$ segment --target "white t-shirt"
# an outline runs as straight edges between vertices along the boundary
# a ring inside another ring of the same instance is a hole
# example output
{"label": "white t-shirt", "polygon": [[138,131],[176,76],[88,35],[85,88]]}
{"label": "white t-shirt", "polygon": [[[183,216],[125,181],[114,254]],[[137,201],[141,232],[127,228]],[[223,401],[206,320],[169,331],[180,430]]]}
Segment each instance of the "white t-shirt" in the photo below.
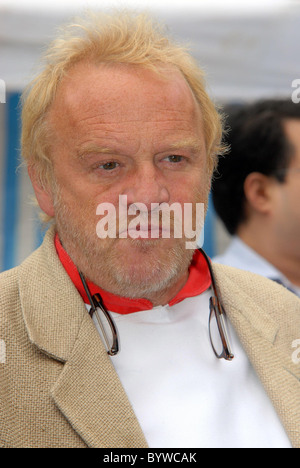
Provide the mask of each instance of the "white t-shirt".
{"label": "white t-shirt", "polygon": [[112,362],[131,403],[150,448],[290,448],[291,444],[275,411],[248,359],[236,335],[230,326],[231,343],[235,357],[232,362],[216,359],[210,343],[208,331],[209,304],[210,290],[198,296],[186,299],[176,305],[155,307],[151,310],[141,311],[124,315],[112,312],[119,333],[121,348],[118,355],[111,357]]}

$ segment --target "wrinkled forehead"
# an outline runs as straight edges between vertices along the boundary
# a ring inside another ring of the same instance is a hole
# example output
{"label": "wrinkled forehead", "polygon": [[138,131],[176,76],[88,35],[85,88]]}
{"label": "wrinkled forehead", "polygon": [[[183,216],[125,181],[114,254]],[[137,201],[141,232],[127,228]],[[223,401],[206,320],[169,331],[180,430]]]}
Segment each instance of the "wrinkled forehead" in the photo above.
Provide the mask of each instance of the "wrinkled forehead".
{"label": "wrinkled forehead", "polygon": [[82,62],[73,66],[64,77],[58,87],[55,99],[50,112],[53,118],[58,117],[62,112],[71,118],[80,113],[82,119],[92,108],[99,109],[99,112],[109,116],[110,112],[119,119],[126,118],[127,114],[132,111],[145,113],[148,108],[150,114],[152,108],[163,110],[167,108],[172,111],[189,113],[195,117],[199,117],[201,113],[199,104],[181,72],[174,67],[168,66],[158,67],[157,72],[136,65],[120,64],[101,64],[97,65],[87,62]]}

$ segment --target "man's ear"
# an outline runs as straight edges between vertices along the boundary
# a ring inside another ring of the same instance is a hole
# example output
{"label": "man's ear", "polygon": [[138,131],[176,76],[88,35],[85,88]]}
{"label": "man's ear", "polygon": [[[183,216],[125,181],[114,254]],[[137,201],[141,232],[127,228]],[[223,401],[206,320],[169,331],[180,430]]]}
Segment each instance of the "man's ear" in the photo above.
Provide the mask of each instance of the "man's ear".
{"label": "man's ear", "polygon": [[267,214],[271,211],[273,204],[273,193],[274,183],[272,178],[258,172],[254,172],[249,174],[245,180],[244,185],[244,192],[249,208],[261,214]]}
{"label": "man's ear", "polygon": [[52,192],[49,187],[45,188],[41,182],[38,176],[37,171],[35,166],[28,166],[28,173],[39,205],[42,211],[50,217],[54,217],[55,212],[54,209],[53,196]]}

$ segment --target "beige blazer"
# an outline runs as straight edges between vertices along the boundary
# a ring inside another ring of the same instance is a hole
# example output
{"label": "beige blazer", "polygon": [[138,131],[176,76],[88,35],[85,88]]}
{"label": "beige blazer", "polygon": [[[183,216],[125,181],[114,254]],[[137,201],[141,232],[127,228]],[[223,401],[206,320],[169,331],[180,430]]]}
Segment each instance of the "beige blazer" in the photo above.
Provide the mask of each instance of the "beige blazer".
{"label": "beige blazer", "polygon": [[[59,261],[53,244],[53,230],[46,234],[43,245],[20,266],[0,275],[0,338],[2,345],[0,368],[0,447],[67,447],[139,448],[148,446],[134,413],[91,319],[79,295]],[[293,358],[295,340],[300,340],[300,300],[280,286],[261,277],[220,265],[214,265],[214,271],[227,313],[271,399],[294,447],[300,447],[300,366]]]}

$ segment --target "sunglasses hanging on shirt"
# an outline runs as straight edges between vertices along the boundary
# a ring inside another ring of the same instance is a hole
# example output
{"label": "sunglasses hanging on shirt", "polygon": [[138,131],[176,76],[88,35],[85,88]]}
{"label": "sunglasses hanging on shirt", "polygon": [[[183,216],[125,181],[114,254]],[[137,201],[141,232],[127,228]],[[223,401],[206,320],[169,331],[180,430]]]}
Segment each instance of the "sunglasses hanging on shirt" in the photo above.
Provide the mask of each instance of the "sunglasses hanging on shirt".
{"label": "sunglasses hanging on shirt", "polygon": [[215,276],[214,276],[210,260],[203,249],[198,249],[202,254],[208,266],[211,278],[213,295],[210,299],[210,304],[209,325],[208,323],[210,340],[213,351],[218,359],[224,359],[231,362],[234,358],[229,339],[226,313],[221,301],[216,284]]}
{"label": "sunglasses hanging on shirt", "polygon": [[111,356],[115,355],[120,351],[118,332],[115,324],[110,314],[104,305],[101,297],[99,293],[97,293],[92,296],[82,273],[79,272],[80,277],[83,285],[91,306],[89,313],[92,319],[94,314],[100,329],[105,343],[107,348],[107,353]]}
{"label": "sunglasses hanging on shirt", "polygon": [[[215,355],[219,359],[223,359],[230,361],[234,358],[229,341],[226,314],[221,302],[216,285],[216,283],[209,258],[203,250],[199,249],[205,260],[208,266],[211,278],[213,294],[209,301],[210,305],[209,323],[208,323],[210,342]],[[91,306],[89,313],[91,317],[95,316],[107,348],[107,353],[111,356],[116,355],[120,349],[118,333],[116,326],[110,314],[104,305],[100,294],[97,293],[92,296],[82,273],[79,272],[80,277]]]}

